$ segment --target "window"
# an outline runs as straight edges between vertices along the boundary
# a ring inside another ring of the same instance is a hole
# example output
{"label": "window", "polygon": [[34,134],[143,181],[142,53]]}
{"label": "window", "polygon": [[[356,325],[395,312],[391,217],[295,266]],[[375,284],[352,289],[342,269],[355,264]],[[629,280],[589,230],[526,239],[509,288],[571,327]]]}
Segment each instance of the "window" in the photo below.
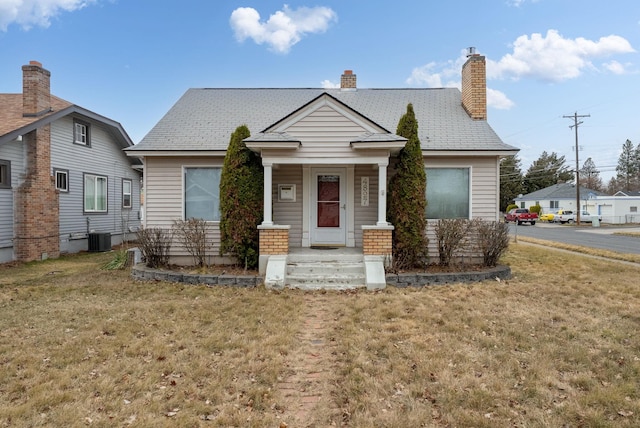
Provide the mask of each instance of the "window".
{"label": "window", "polygon": [[630,208],[630,212],[635,213],[639,212],[638,211],[638,207],[636,206],[631,206]]}
{"label": "window", "polygon": [[132,206],[132,181],[128,179],[123,179],[122,182],[122,207],[125,208],[131,208]]}
{"label": "window", "polygon": [[426,168],[427,182],[426,190],[427,206],[427,219],[470,218],[470,168]]}
{"label": "window", "polygon": [[552,201],[554,200],[550,201],[550,208],[553,209],[559,209],[559,201]]}
{"label": "window", "polygon": [[84,212],[107,212],[107,177],[88,174],[84,174]]}
{"label": "window", "polygon": [[7,160],[0,160],[0,188],[11,188],[11,162]]}
{"label": "window", "polygon": [[62,192],[69,192],[68,170],[54,169],[55,183],[55,188]]}
{"label": "window", "polygon": [[184,219],[197,218],[209,221],[220,221],[219,189],[220,183],[221,168],[203,167],[189,167],[184,169]]}
{"label": "window", "polygon": [[79,121],[80,120],[74,120],[74,143],[82,145],[90,146],[90,126],[88,123]]}

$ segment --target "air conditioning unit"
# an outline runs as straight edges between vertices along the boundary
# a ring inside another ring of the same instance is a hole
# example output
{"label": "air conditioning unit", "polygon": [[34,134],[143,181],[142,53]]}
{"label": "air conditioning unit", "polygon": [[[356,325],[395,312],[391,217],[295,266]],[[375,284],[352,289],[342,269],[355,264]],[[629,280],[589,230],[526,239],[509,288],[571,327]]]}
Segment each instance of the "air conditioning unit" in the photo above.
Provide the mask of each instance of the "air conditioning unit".
{"label": "air conditioning unit", "polygon": [[88,252],[103,252],[111,250],[111,233],[88,233]]}

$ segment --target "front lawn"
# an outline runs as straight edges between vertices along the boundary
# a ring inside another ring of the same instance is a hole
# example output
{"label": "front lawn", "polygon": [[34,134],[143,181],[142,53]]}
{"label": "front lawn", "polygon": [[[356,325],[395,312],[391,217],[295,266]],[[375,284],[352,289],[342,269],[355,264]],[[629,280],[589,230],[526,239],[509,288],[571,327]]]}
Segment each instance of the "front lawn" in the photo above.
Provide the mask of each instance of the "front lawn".
{"label": "front lawn", "polygon": [[515,278],[508,281],[398,289],[389,287],[381,292],[308,293],[292,290],[273,292],[263,288],[243,289],[132,281],[127,272],[99,270],[112,254],[85,254],[37,263],[0,267],[0,426],[199,426],[278,427],[289,412],[280,384],[290,371],[286,362],[298,348],[309,302],[322,299],[331,321],[323,333],[332,350],[322,368],[329,378],[328,404],[307,415],[317,426],[384,427],[453,426],[464,427],[561,426],[598,426],[627,427],[640,426],[640,268],[523,244],[513,244],[502,260],[511,266]]}

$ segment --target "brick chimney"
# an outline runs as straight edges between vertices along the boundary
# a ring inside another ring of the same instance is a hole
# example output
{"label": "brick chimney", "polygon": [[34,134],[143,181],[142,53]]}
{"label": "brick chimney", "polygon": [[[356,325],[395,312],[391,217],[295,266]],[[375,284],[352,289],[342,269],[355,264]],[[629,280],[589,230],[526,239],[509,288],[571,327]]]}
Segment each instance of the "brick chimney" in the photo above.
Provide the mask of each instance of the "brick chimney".
{"label": "brick chimney", "polygon": [[486,84],[486,64],[485,57],[475,53],[475,48],[470,48],[468,58],[462,69],[462,105],[469,115],[474,120],[487,120]]}
{"label": "brick chimney", "polygon": [[50,72],[42,67],[42,64],[36,61],[32,61],[27,65],[22,66],[23,74],[23,117],[38,117],[51,111],[50,80]]}
{"label": "brick chimney", "polygon": [[341,82],[340,86],[341,90],[354,90],[357,88],[356,83],[356,75],[352,73],[354,72],[351,70],[345,70],[341,77]]}
{"label": "brick chimney", "polygon": [[[21,136],[26,154],[24,182],[16,189],[14,203],[14,250],[17,259],[21,261],[39,260],[58,257],[60,253],[59,240],[59,194],[55,187],[55,183],[51,173],[51,124],[45,124]],[[32,60],[29,65],[23,65],[23,117],[38,117],[51,111],[50,94],[50,72],[42,68],[41,64]]]}

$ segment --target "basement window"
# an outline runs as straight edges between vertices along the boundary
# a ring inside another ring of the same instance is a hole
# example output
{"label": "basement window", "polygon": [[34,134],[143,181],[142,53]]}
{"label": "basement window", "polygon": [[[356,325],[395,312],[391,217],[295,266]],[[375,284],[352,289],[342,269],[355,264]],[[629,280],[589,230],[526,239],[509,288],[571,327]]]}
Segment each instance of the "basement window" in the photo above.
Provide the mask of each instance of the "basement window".
{"label": "basement window", "polygon": [[11,162],[7,160],[0,160],[0,188],[11,188]]}

